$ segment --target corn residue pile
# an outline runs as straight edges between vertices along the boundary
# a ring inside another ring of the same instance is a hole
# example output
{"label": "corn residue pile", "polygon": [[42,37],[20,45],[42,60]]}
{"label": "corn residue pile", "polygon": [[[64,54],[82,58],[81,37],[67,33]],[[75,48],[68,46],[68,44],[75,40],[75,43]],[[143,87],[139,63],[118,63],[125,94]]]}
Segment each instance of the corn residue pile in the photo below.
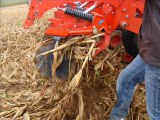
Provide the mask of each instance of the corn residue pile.
{"label": "corn residue pile", "polygon": [[[81,46],[79,45],[85,44],[87,47],[87,51],[84,55],[74,53],[76,60],[76,67],[71,65],[74,74],[66,81],[60,82],[43,79],[38,73],[33,63],[34,55],[36,48],[41,44],[43,44],[42,40],[44,35],[44,31],[49,23],[47,20],[54,14],[49,12],[41,19],[36,21],[35,25],[25,32],[23,24],[28,12],[27,7],[28,6],[22,5],[4,8],[0,8],[0,118],[10,118],[20,120],[64,120],[105,120],[111,111],[116,101],[116,80],[120,72],[127,65],[121,64],[121,57],[124,50],[122,45],[119,45],[116,49],[112,50],[107,49],[91,61],[91,55],[94,50],[94,47],[97,36],[80,36],[75,38],[71,38],[72,41],[68,42],[66,49],[72,53],[72,50],[77,51]],[[148,120],[145,105],[145,92],[144,87],[139,85],[137,88],[131,107],[127,120]],[[66,45],[65,42],[62,46]]]}

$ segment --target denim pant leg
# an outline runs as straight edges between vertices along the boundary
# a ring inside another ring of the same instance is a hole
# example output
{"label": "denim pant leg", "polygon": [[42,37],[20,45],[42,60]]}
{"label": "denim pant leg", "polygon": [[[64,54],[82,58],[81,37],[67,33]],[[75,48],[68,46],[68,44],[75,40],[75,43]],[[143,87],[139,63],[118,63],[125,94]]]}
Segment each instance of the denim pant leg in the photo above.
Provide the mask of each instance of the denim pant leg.
{"label": "denim pant leg", "polygon": [[128,112],[130,104],[132,100],[132,98],[135,88],[137,84],[143,82],[144,80],[145,65],[141,57],[139,55],[123,70],[120,74],[117,83],[117,89],[116,87],[117,97],[117,102],[112,111],[110,115],[110,119],[113,120],[122,120],[120,119],[125,118]]}
{"label": "denim pant leg", "polygon": [[145,69],[145,78],[146,94],[147,110],[149,116],[151,120],[160,120],[160,67],[146,64]]}

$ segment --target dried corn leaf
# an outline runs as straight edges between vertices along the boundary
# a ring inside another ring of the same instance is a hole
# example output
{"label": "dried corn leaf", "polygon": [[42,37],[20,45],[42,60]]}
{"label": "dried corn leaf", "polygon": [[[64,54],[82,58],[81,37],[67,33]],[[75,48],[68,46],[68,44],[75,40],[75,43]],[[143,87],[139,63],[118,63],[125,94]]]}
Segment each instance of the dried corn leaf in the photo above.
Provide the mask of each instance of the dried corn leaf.
{"label": "dried corn leaf", "polygon": [[28,111],[24,113],[23,116],[24,120],[30,120],[30,117]]}
{"label": "dried corn leaf", "polygon": [[84,118],[84,105],[83,98],[82,93],[83,95],[82,90],[81,88],[79,91],[79,120],[83,120]]}
{"label": "dried corn leaf", "polygon": [[73,78],[69,84],[68,89],[69,90],[78,86],[82,75],[82,70],[80,70]]}
{"label": "dried corn leaf", "polygon": [[17,112],[16,113],[13,117],[13,119],[15,119],[23,114],[24,111],[26,110],[27,106],[23,106],[25,107],[18,108]]}

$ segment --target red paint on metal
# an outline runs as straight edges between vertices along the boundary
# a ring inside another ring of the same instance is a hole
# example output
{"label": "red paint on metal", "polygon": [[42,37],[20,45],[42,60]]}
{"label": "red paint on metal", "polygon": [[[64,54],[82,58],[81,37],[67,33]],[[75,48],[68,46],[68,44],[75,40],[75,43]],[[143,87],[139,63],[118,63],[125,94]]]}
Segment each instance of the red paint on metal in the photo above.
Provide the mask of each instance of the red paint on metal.
{"label": "red paint on metal", "polygon": [[[137,33],[139,32],[139,29],[142,22],[142,18],[141,18],[143,13],[144,5],[145,0],[88,0],[87,1],[91,2],[84,7],[84,8],[88,8],[92,6],[93,4],[97,6],[97,8],[90,13],[92,13],[94,17],[92,22],[90,22],[75,18],[75,17],[64,14],[64,12],[63,11],[59,11],[55,12],[55,17],[48,20],[51,22],[51,23],[46,31],[46,35],[59,36],[66,37],[70,36],[83,35],[88,35],[93,34],[94,29],[96,28],[99,33],[103,31],[106,33],[105,37],[100,41],[96,44],[98,49],[95,54],[97,54],[109,46],[110,40],[110,35],[117,27],[121,27],[130,31]],[[24,26],[25,30],[26,29],[30,26],[32,26],[35,19],[40,19],[45,12],[55,7],[60,7],[64,8],[66,7],[62,4],[68,4],[74,9],[76,8],[75,4],[72,3],[77,1],[75,0],[41,0],[43,1],[37,0],[32,0],[31,6],[26,20]],[[79,0],[77,0],[83,3],[87,0]],[[137,14],[139,15],[137,18]]]}

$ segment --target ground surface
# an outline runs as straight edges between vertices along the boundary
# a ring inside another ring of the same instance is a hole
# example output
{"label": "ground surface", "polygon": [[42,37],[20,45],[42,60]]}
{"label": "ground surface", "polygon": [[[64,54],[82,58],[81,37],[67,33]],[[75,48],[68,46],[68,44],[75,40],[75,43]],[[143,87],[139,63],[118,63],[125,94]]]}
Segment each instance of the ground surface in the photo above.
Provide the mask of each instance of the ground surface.
{"label": "ground surface", "polygon": [[[46,14],[44,18],[34,25],[30,30],[24,31],[23,26],[24,21],[28,11],[26,5],[22,5],[18,6],[8,7],[4,8],[0,8],[0,75],[0,118],[13,118],[29,120],[30,119],[40,120],[44,119],[45,120],[49,119],[56,120],[78,120],[82,116],[83,120],[105,120],[108,116],[112,108],[116,101],[116,96],[115,92],[116,84],[116,80],[119,73],[124,67],[125,65],[120,62],[122,51],[123,53],[123,47],[120,47],[120,49],[113,51],[111,59],[108,59],[114,69],[114,70],[109,68],[106,62],[104,69],[95,71],[93,69],[94,62],[90,65],[89,70],[83,77],[80,86],[73,91],[70,91],[66,93],[65,88],[66,82],[62,85],[56,85],[49,81],[45,80],[37,73],[35,68],[33,64],[33,59],[35,48],[30,49],[42,39],[44,31],[48,23],[46,19],[50,17],[50,13]],[[143,86],[138,86],[136,94],[133,101],[129,115],[126,120],[149,120],[146,114],[145,103],[145,91]],[[107,52],[103,52],[99,58],[103,59]]]}
{"label": "ground surface", "polygon": [[27,0],[0,0],[0,7],[2,7],[12,5],[18,4],[27,3]]}

